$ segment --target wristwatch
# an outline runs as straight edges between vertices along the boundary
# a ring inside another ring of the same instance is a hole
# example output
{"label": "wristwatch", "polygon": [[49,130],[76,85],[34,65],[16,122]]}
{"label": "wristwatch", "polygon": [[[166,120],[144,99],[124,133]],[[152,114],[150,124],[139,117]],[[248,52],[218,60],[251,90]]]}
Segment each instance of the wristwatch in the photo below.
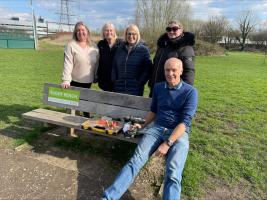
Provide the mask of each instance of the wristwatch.
{"label": "wristwatch", "polygon": [[169,139],[167,141],[166,139],[166,144],[170,147],[175,143]]}

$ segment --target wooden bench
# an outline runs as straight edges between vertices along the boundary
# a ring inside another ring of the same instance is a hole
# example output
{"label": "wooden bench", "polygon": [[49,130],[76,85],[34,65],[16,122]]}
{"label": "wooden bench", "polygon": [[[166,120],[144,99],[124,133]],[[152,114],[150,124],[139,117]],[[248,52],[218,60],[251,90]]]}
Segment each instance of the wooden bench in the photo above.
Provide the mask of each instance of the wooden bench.
{"label": "wooden bench", "polygon": [[87,118],[79,116],[75,116],[75,111],[89,112],[94,114],[106,116],[114,118],[122,118],[131,116],[143,118],[150,109],[151,98],[148,98],[117,93],[75,87],[71,87],[67,89],[62,89],[58,84],[45,83],[44,88],[43,102],[46,105],[62,108],[72,109],[70,114],[41,108],[22,114],[23,118],[66,127],[73,129],[83,130],[90,134],[94,134],[135,143],[138,143],[139,138],[126,138],[123,134],[111,135],[90,131],[82,129],[81,124],[89,119]]}

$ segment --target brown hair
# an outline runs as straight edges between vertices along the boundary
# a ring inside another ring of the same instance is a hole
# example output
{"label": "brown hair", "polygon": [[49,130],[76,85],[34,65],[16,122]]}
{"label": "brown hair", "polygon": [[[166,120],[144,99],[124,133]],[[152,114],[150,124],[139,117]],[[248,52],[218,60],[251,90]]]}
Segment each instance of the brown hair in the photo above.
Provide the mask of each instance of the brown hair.
{"label": "brown hair", "polygon": [[90,47],[91,43],[90,38],[90,31],[88,27],[82,22],[80,21],[81,22],[77,22],[75,25],[73,33],[73,38],[75,41],[79,41],[77,35],[78,29],[80,26],[84,26],[88,33],[87,43]]}

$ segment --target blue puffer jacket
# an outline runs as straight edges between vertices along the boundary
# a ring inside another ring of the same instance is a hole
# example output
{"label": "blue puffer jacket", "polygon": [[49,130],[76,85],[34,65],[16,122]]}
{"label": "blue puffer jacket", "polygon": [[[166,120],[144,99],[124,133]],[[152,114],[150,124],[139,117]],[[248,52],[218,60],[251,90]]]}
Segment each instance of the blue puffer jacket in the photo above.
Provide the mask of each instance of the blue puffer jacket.
{"label": "blue puffer jacket", "polygon": [[129,52],[127,43],[123,43],[117,50],[115,56],[113,60],[112,73],[112,79],[114,86],[114,91],[120,93],[142,96],[144,91],[144,86],[148,80],[149,76],[149,72],[152,66],[152,62],[151,62],[148,48],[141,43],[136,44]]}

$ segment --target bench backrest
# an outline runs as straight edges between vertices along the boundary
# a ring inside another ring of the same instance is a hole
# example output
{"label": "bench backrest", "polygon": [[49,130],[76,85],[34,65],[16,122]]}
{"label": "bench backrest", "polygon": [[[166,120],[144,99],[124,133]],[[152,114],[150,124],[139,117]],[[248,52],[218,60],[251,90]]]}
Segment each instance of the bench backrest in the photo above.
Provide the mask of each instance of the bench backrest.
{"label": "bench backrest", "polygon": [[76,87],[71,87],[68,89],[62,89],[58,84],[45,83],[44,88],[44,94],[43,98],[44,104],[57,107],[68,108],[81,111],[94,113],[111,117],[128,117],[126,116],[142,117],[143,118],[150,109],[151,99],[149,98],[131,95],[116,93],[112,92],[100,91],[95,90]]}

